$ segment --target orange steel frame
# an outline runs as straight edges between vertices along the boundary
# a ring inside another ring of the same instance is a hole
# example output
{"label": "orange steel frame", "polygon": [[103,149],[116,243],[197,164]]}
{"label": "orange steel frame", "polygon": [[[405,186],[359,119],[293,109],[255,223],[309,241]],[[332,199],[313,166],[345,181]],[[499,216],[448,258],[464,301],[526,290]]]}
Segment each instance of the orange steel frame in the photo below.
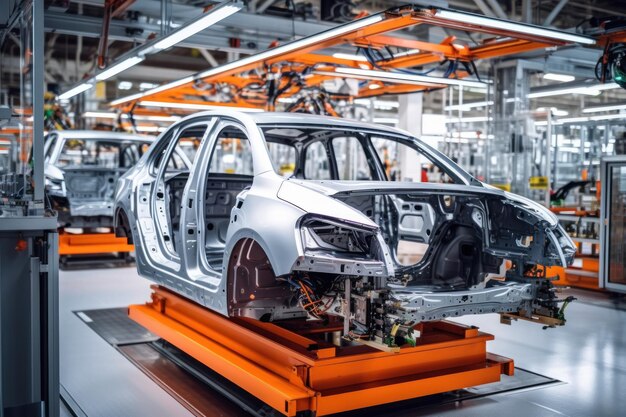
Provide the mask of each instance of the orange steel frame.
{"label": "orange steel frame", "polygon": [[[530,34],[482,27],[443,18],[436,14],[437,9],[407,6],[382,13],[383,20],[342,35],[296,50],[286,52],[265,60],[259,60],[250,64],[231,67],[199,81],[212,84],[230,85],[234,91],[240,91],[248,85],[265,83],[266,74],[277,71],[279,66],[299,72],[316,64],[316,70],[332,72],[337,66],[357,68],[377,69],[370,63],[324,55],[322,50],[343,44],[380,49],[389,46],[411,49],[419,49],[419,53],[379,62],[377,66],[387,70],[413,67],[431,64],[447,59],[467,62],[504,56],[547,47],[566,45],[566,41],[544,38]],[[389,33],[419,25],[430,25],[465,31],[493,35],[474,48],[455,43],[456,38],[452,35],[439,44],[398,37]],[[194,81],[183,85],[144,96],[138,99],[121,103],[116,106],[123,112],[133,111],[142,100],[189,103],[193,98],[201,96],[203,92],[194,88]],[[372,90],[366,85],[360,89],[358,97],[366,97],[419,91],[434,87],[409,84],[383,84],[378,89]],[[200,104],[229,105],[273,109],[264,94],[257,97],[243,97],[236,95],[230,103],[196,101]],[[305,87],[319,86],[333,76],[309,75]],[[302,90],[302,86],[291,86],[281,97],[288,97]],[[460,78],[468,75],[460,70],[456,75]],[[288,85],[284,82],[279,88]],[[441,85],[436,88],[446,87]]]}
{"label": "orange steel frame", "polygon": [[134,246],[127,243],[127,239],[116,237],[114,233],[73,234],[71,234],[61,231],[59,234],[59,255],[78,255],[95,254],[118,253],[134,252]]}
{"label": "orange steel frame", "polygon": [[492,335],[480,332],[475,328],[445,321],[419,324],[417,328],[421,333],[415,347],[403,346],[396,352],[382,351],[363,344],[339,348],[327,341],[342,328],[341,322],[331,322],[325,326],[316,326],[304,321],[267,323],[249,319],[229,318],[209,310],[162,287],[153,286],[152,301],[144,305],[130,305],[129,311],[130,318],[228,379],[286,416],[294,416],[300,412],[311,411],[316,417],[409,399],[499,381],[501,374],[512,375],[514,371],[513,360],[486,352],[486,342],[495,339]]}

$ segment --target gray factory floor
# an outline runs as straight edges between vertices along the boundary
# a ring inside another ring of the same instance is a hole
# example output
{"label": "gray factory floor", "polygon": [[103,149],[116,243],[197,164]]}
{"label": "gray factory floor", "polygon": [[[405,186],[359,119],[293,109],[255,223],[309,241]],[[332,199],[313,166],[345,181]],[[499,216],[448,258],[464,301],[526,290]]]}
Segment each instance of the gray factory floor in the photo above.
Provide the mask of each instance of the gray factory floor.
{"label": "gray factory floor", "polygon": [[[402,416],[517,416],[623,416],[626,411],[626,307],[602,295],[591,293],[575,293],[583,299],[571,304],[567,310],[568,324],[563,328],[543,330],[536,324],[517,322],[511,326],[501,325],[497,315],[472,316],[461,318],[462,323],[475,325],[497,337],[488,345],[490,351],[514,359],[516,366],[563,381],[562,383],[443,405],[434,405],[401,412]],[[192,416],[190,412],[86,325],[74,311],[126,306],[133,303],[143,303],[149,299],[149,282],[137,276],[134,267],[105,269],[60,271],[60,361],[61,385],[84,415],[91,417]],[[61,416],[69,416],[68,410],[62,410]]]}

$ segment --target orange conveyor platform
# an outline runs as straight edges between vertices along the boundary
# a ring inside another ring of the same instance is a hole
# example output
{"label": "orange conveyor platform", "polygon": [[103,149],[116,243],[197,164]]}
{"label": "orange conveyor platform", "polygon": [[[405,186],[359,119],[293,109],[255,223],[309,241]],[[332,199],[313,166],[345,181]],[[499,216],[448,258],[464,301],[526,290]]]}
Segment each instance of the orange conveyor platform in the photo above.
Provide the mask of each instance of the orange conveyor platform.
{"label": "orange conveyor platform", "polygon": [[134,246],[127,243],[127,239],[116,237],[114,233],[101,233],[79,234],[72,234],[61,231],[59,234],[59,255],[63,256],[68,255],[102,254],[111,253],[117,253],[130,252],[134,251]]}
{"label": "orange conveyor platform", "polygon": [[290,416],[306,412],[319,416],[410,399],[443,392],[499,381],[501,374],[512,375],[514,371],[513,360],[486,352],[486,343],[495,337],[480,331],[476,328],[445,321],[419,324],[417,328],[421,333],[415,347],[405,346],[396,351],[383,351],[364,344],[336,348],[330,341],[342,327],[338,320],[321,326],[305,321],[286,321],[282,324],[261,322],[257,320],[225,317],[159,286],[153,286],[152,301],[144,305],[133,305],[128,308],[130,318],[285,415]]}

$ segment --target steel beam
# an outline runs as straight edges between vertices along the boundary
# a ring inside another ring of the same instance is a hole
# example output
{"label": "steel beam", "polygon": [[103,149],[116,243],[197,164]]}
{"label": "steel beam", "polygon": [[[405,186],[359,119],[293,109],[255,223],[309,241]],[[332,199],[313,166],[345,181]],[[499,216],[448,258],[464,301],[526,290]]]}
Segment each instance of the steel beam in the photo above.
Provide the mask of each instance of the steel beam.
{"label": "steel beam", "polygon": [[[294,32],[291,23],[291,19],[240,12],[213,26],[204,32],[212,35],[219,34],[223,36],[248,36],[255,39],[260,35],[274,39],[294,36],[298,37],[311,35],[336,26],[336,24],[324,22],[298,20]],[[46,11],[46,30],[53,31],[56,27],[65,28],[70,27],[74,24],[79,24],[78,31],[85,30],[82,26],[86,23],[97,25],[87,32],[94,32],[101,27],[102,18],[92,18],[80,15]],[[145,33],[137,37],[143,38],[152,32],[159,33],[161,27],[156,23],[145,23],[117,20],[111,21],[111,29],[143,29]],[[185,20],[178,20],[172,11],[172,22],[182,24]],[[66,23],[61,25],[60,20]]]}
{"label": "steel beam", "polygon": [[[100,34],[99,29],[102,24],[102,19],[100,18],[52,12],[46,12],[44,24],[45,31],[55,33],[92,38],[98,38]],[[159,33],[160,29],[159,25],[142,23],[113,20],[110,26],[109,41],[143,42],[152,33]],[[208,48],[225,51],[235,50],[247,53],[257,52],[256,48],[245,47],[241,48],[232,48],[229,44],[227,32],[223,29],[220,31],[214,30],[195,35],[181,42],[176,46],[191,48]],[[254,37],[242,35],[243,46],[249,41],[254,42],[258,41],[260,37]],[[127,29],[140,29],[144,32],[132,37],[127,33]]]}
{"label": "steel beam", "polygon": [[522,0],[522,22],[528,23],[532,23],[532,1],[530,0]]}
{"label": "steel beam", "polygon": [[[336,24],[319,22],[299,21],[292,33],[291,20],[270,16],[262,16],[246,13],[238,13],[211,28],[193,36],[178,44],[179,47],[200,48],[246,53],[250,54],[264,49],[274,40],[290,40],[293,36],[298,37],[308,36],[332,28]],[[101,37],[99,29],[103,22],[102,18],[48,11],[45,15],[45,31],[62,34],[95,38]],[[144,41],[152,33],[160,33],[162,27],[155,23],[145,23],[116,20],[111,20],[109,39],[130,42]],[[230,46],[229,39],[234,37],[241,39],[242,48],[234,48]],[[132,36],[127,33],[129,29],[143,32]],[[254,43],[257,47],[248,47],[248,43]],[[254,31],[249,30],[254,27]]]}
{"label": "steel beam", "polygon": [[275,2],[278,0],[267,0],[261,4],[256,10],[257,13],[261,13],[263,12]]}
{"label": "steel beam", "polygon": [[560,0],[546,18],[543,23],[543,26],[547,26],[551,25],[554,20],[558,15],[566,4],[567,4],[569,0]]}
{"label": "steel beam", "polygon": [[34,200],[37,202],[43,201],[44,197],[44,165],[43,161],[44,155],[44,91],[44,32],[43,28],[44,14],[43,2],[39,1],[34,1],[32,7],[32,33],[33,51],[32,58],[33,62],[32,66],[33,126],[33,143],[32,147],[33,161]]}
{"label": "steel beam", "polygon": [[487,2],[491,7],[497,16],[498,17],[502,19],[508,19],[508,17],[500,5],[497,0],[486,0]]}
{"label": "steel beam", "polygon": [[481,12],[487,16],[489,16],[494,17],[496,15],[494,13],[484,1],[485,0],[474,0],[474,2]]}
{"label": "steel beam", "polygon": [[211,66],[212,67],[217,67],[219,64],[212,54],[207,50],[202,48],[197,50],[200,52],[200,53]]}

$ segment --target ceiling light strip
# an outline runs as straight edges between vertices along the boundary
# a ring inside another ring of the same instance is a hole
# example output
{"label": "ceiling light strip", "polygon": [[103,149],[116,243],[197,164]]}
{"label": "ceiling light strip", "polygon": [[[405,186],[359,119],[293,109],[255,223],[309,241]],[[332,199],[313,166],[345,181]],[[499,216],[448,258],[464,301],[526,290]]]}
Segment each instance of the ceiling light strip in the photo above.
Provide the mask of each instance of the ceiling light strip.
{"label": "ceiling light strip", "polygon": [[443,85],[449,85],[479,88],[487,88],[487,84],[482,82],[460,79],[450,78],[434,77],[410,74],[382,71],[340,67],[332,71],[315,71],[316,74],[338,77],[342,77],[384,81],[395,83],[405,83],[410,84],[432,86],[437,87]]}
{"label": "ceiling light strip", "polygon": [[597,42],[593,38],[559,30],[555,30],[533,25],[488,17],[476,14],[445,9],[436,9],[436,17],[452,21],[478,26],[484,28],[503,30],[511,32],[518,33],[520,38],[525,38],[530,35],[562,41],[578,43],[586,45],[593,45]]}
{"label": "ceiling light strip", "polygon": [[[103,81],[112,77],[136,65],[144,60],[146,55],[157,53],[174,45],[190,37],[241,10],[243,7],[243,3],[237,1],[233,2],[227,2],[213,8],[209,11],[193,20],[182,25],[176,30],[160,38],[147,43],[125,55],[121,58],[115,64],[96,74],[93,78],[97,81]],[[59,98],[64,99],[68,98],[85,91],[96,85],[90,80],[79,85],[60,95]],[[83,86],[77,93],[73,90],[79,86]],[[71,91],[74,94],[68,95]],[[85,83],[89,87],[84,87]]]}
{"label": "ceiling light strip", "polygon": [[108,79],[136,65],[145,60],[144,56],[132,56],[121,61],[108,68],[102,72],[96,74],[95,79],[98,81],[103,81]]}
{"label": "ceiling light strip", "polygon": [[575,94],[598,95],[601,91],[606,90],[620,88],[616,83],[607,83],[603,84],[594,84],[575,86],[553,89],[546,90],[528,93],[528,98],[539,98],[546,97],[569,94]]}
{"label": "ceiling light strip", "polygon": [[60,100],[65,100],[70,98],[92,88],[93,84],[87,83],[82,83],[59,95],[58,98]]}
{"label": "ceiling light strip", "polygon": [[602,112],[609,111],[622,110],[626,110],[626,104],[619,104],[615,105],[611,105],[595,107],[586,108],[581,111],[584,113],[589,113]]}
{"label": "ceiling light strip", "polygon": [[249,112],[260,112],[264,111],[264,109],[235,106],[229,105],[229,103],[224,103],[224,105],[214,104],[186,103],[159,101],[151,101],[140,101],[138,105],[149,107],[159,107],[184,109],[195,110],[221,110],[225,109]]}
{"label": "ceiling light strip", "polygon": [[492,101],[479,101],[475,102],[471,102],[455,105],[451,105],[443,107],[445,111],[465,110],[469,110],[473,108],[482,107],[486,107],[491,106],[495,103]]}
{"label": "ceiling light strip", "polygon": [[154,43],[147,53],[158,52],[169,48],[175,45],[230,16],[242,9],[243,3],[225,3],[212,9],[207,13],[198,18],[194,21],[184,25]]}

